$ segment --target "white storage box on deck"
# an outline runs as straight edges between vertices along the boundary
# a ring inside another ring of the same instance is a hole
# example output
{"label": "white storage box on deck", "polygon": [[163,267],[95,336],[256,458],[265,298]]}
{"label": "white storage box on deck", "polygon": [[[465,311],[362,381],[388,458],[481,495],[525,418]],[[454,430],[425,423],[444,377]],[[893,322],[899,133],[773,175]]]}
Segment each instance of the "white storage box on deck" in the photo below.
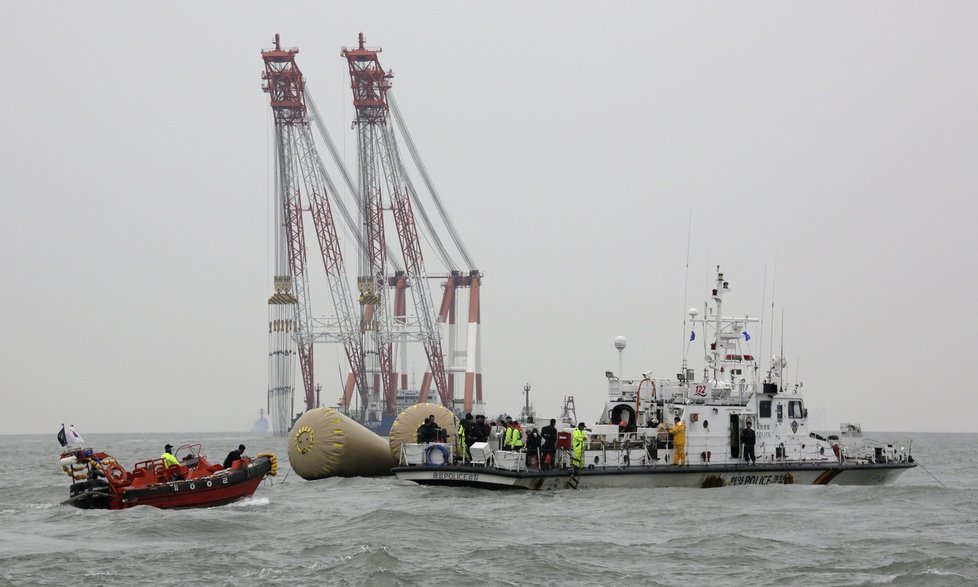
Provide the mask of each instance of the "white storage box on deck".
{"label": "white storage box on deck", "polygon": [[422,465],[424,458],[424,450],[427,445],[421,444],[403,444],[401,450],[402,460],[407,465]]}
{"label": "white storage box on deck", "polygon": [[472,444],[469,450],[471,459],[472,462],[478,464],[485,464],[492,454],[492,450],[487,442],[478,442]]}
{"label": "white storage box on deck", "polygon": [[496,468],[514,471],[520,470],[523,466],[523,460],[524,456],[522,453],[514,451],[495,451],[493,454]]}

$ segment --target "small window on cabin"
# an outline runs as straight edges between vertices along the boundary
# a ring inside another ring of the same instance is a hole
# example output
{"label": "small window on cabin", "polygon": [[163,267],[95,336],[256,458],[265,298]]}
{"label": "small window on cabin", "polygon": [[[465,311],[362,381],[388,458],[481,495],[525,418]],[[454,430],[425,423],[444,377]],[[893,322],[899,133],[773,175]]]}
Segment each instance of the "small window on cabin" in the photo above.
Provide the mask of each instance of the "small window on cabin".
{"label": "small window on cabin", "polygon": [[802,403],[801,401],[789,401],[789,418],[803,418]]}
{"label": "small window on cabin", "polygon": [[783,403],[779,402],[776,404],[777,419],[779,422],[783,420],[784,414],[784,407]]}
{"label": "small window on cabin", "polygon": [[759,418],[771,418],[771,406],[772,402],[769,400],[765,401],[759,401]]}

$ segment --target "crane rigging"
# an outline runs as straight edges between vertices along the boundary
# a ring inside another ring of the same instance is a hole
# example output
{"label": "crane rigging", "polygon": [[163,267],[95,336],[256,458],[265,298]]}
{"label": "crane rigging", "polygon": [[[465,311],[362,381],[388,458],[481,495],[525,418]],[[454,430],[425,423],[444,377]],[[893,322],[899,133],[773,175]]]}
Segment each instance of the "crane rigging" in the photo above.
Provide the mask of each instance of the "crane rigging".
{"label": "crane rigging", "polygon": [[[370,246],[369,255],[361,255],[360,282],[365,288],[373,278],[377,292],[385,292],[387,288],[383,213],[385,191],[393,212],[394,220],[405,268],[403,274],[395,275],[395,316],[404,324],[403,301],[406,287],[410,287],[415,307],[418,337],[424,347],[431,374],[443,405],[451,406],[453,401],[448,389],[440,333],[435,324],[435,315],[417,229],[392,128],[388,123],[387,93],[393,74],[384,70],[380,64],[377,50],[365,48],[364,37],[360,32],[358,48],[344,48],[342,52],[348,63],[356,117],[353,124],[356,128],[363,216],[363,229]],[[391,324],[378,321],[379,328],[375,340],[382,371],[385,375],[393,374],[388,369],[391,359]],[[386,376],[384,381],[385,415],[393,414],[396,408],[396,381],[394,377]],[[385,303],[372,306],[383,316]]]}
{"label": "crane rigging", "polygon": [[[347,62],[356,114],[353,125],[357,133],[358,185],[354,186],[311,96],[295,60],[298,49],[283,50],[277,33],[273,50],[262,51],[264,90],[269,94],[275,125],[276,196],[274,293],[269,300],[269,410],[274,432],[284,436],[290,427],[295,357],[299,358],[307,410],[319,405],[319,387],[314,380],[313,344],[342,343],[350,367],[338,407],[366,424],[390,423],[405,400],[425,402],[433,383],[441,404],[454,409],[481,410],[480,290],[481,278],[448,215],[389,90],[393,74],[380,66],[377,49],[367,49],[361,32],[358,47],[341,51]],[[315,234],[329,286],[332,314],[325,317],[313,313],[314,300],[305,232]],[[451,240],[444,241],[424,207],[397,149],[395,121]],[[318,153],[310,130],[313,125],[319,132],[356,205],[347,207]],[[423,347],[427,366],[419,391],[398,394],[407,389],[408,347],[418,342]],[[356,274],[347,274],[332,213],[336,208],[352,234],[351,245],[359,257]],[[468,331],[462,338],[457,334],[456,318],[459,289],[469,289]],[[445,267],[445,275],[427,274],[421,236]],[[431,278],[440,281],[444,291],[437,312],[429,286]],[[455,374],[465,372],[464,400],[455,398]],[[470,270],[461,270],[445,242],[452,244]],[[387,232],[396,237],[400,259],[393,252]],[[408,315],[408,296],[413,303],[414,315]],[[457,349],[460,337],[465,340],[465,350]],[[351,405],[354,396],[360,401],[356,409]]]}
{"label": "crane rigging", "polygon": [[[265,67],[263,90],[269,94],[275,128],[276,182],[282,229],[275,242],[280,253],[276,255],[275,294],[270,301],[270,333],[291,332],[298,352],[307,409],[316,406],[313,354],[313,344],[318,339],[342,342],[358,388],[366,399],[360,343],[353,317],[352,298],[333,219],[328,195],[332,182],[321,172],[304,101],[304,82],[302,74],[295,62],[296,49],[283,50],[276,33],[274,50],[261,52]],[[331,320],[314,319],[312,314],[307,255],[303,219],[308,213],[311,217],[328,283],[335,316]],[[270,408],[275,433],[284,435],[290,423],[291,409],[283,414],[285,398],[292,391],[271,378],[280,377],[287,366],[278,364],[291,356],[291,348],[283,348],[281,336],[273,334],[269,361],[275,366],[270,371]],[[292,309],[291,323],[285,313]]]}

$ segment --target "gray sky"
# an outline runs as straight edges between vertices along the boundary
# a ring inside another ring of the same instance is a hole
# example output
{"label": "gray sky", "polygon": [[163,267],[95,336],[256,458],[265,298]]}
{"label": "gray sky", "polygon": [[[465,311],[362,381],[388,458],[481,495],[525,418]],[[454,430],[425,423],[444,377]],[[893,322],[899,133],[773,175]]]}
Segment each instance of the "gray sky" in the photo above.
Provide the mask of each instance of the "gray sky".
{"label": "gray sky", "polygon": [[[726,309],[758,316],[771,302],[772,278],[792,376],[804,381],[812,414],[833,428],[839,420],[861,422],[867,430],[978,431],[969,352],[978,347],[976,246],[978,122],[976,4],[967,2],[659,3],[284,3],[233,2],[156,4],[0,3],[6,83],[0,98],[1,263],[5,320],[0,336],[0,433],[54,433],[61,422],[73,422],[81,432],[247,430],[265,403],[267,379],[267,298],[270,292],[271,129],[267,96],[260,90],[261,51],[279,31],[285,45],[300,47],[299,62],[330,130],[352,162],[355,156],[348,76],[339,52],[363,31],[392,71],[399,104],[464,241],[483,272],[483,366],[489,413],[518,412],[525,382],[540,413],[557,414],[564,395],[575,395],[579,417],[592,423],[606,395],[605,370],[618,370],[614,336],[626,335],[625,375],[676,373],[685,346],[684,307],[702,304],[714,265],[721,265],[734,290]],[[337,400],[335,365],[319,368],[329,404]],[[689,299],[683,298],[689,233]]]}

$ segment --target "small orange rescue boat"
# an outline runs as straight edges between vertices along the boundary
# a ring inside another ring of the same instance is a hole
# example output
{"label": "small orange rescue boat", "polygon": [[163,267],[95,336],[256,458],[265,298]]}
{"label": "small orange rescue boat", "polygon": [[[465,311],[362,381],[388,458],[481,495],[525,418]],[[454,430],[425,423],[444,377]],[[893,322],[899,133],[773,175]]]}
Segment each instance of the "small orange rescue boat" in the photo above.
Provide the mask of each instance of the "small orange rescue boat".
{"label": "small orange rescue boat", "polygon": [[201,444],[182,445],[174,454],[181,464],[166,466],[161,458],[140,461],[129,471],[110,455],[87,448],[63,452],[61,462],[64,469],[74,482],[70,488],[69,499],[62,504],[85,509],[122,509],[143,504],[159,508],[187,508],[220,506],[252,495],[266,475],[274,476],[277,472],[277,459],[273,453],[262,453],[254,457],[243,456],[226,469],[219,464],[211,464],[200,451]]}

